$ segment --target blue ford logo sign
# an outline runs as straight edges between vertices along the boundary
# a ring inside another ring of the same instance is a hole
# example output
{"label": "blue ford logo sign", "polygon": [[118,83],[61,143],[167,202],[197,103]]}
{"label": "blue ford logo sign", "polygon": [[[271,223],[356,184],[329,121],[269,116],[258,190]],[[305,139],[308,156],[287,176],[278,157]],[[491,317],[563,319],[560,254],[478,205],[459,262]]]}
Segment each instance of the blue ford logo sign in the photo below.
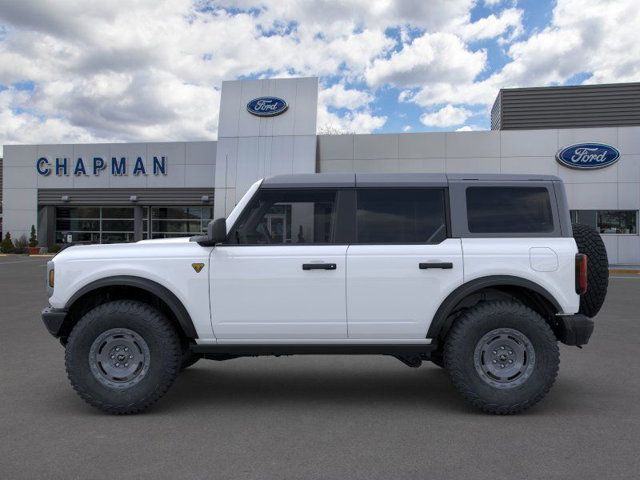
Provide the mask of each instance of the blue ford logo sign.
{"label": "blue ford logo sign", "polygon": [[287,111],[288,105],[286,101],[277,97],[260,97],[250,101],[247,105],[248,112],[254,115],[263,117],[270,116],[277,116]]}
{"label": "blue ford logo sign", "polygon": [[559,151],[556,156],[558,162],[568,167],[578,169],[600,169],[612,165],[619,159],[620,155],[619,151],[615,148],[608,145],[597,143],[583,143],[566,147]]}

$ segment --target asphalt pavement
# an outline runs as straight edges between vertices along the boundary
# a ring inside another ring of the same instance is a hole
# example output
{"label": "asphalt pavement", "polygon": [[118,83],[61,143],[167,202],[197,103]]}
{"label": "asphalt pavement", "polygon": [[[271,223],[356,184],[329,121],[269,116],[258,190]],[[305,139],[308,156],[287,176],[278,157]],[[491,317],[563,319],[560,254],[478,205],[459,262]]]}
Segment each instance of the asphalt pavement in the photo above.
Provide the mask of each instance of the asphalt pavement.
{"label": "asphalt pavement", "polygon": [[370,356],[309,356],[237,359],[223,362],[201,361],[180,375],[170,392],[149,412],[134,416],[108,416],[88,406],[72,390],[65,375],[62,345],[48,334],[38,314],[47,303],[44,282],[46,257],[0,256],[0,478],[5,479],[141,479],[369,479],[568,479],[639,478],[640,463],[640,275],[617,275],[611,278],[608,299],[597,320],[592,342],[583,349],[561,346],[560,374],[549,395],[536,407],[522,415],[505,417],[483,415],[465,405],[441,369],[429,364],[412,370],[393,358]]}

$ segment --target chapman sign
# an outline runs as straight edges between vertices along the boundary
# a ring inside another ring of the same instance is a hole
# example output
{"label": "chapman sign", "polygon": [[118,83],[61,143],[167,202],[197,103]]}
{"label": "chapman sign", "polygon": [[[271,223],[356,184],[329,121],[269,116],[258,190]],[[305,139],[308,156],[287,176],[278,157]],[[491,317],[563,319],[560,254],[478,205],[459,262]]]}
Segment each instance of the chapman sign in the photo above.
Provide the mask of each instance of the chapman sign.
{"label": "chapman sign", "polygon": [[52,159],[54,158],[41,157],[37,159],[36,164],[37,173],[42,176],[47,176],[54,174],[57,176],[66,176],[70,175],[79,176],[87,176],[92,175],[97,176],[104,172],[113,176],[125,176],[130,173],[135,176],[152,174],[155,175],[167,175],[167,160],[165,156],[158,157],[154,156],[150,162],[145,162],[143,157],[138,156],[135,160],[124,157],[113,157],[109,160],[101,157],[85,158],[79,157],[75,160],[64,157]]}
{"label": "chapman sign", "polygon": [[282,114],[288,109],[288,105],[286,101],[277,97],[260,97],[250,101],[247,105],[247,111],[253,115],[264,117],[276,116]]}
{"label": "chapman sign", "polygon": [[619,151],[615,148],[606,144],[594,143],[582,143],[565,147],[557,153],[556,158],[558,162],[570,168],[579,169],[598,169],[607,167],[617,162],[620,156]]}

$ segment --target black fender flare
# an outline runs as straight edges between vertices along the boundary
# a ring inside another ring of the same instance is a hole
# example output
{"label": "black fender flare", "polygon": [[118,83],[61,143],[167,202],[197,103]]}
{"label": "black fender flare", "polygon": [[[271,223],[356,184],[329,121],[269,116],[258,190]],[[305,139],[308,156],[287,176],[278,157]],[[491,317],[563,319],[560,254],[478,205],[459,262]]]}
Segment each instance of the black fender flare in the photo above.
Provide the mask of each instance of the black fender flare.
{"label": "black fender flare", "polygon": [[67,311],[78,299],[91,292],[101,288],[113,286],[126,287],[134,287],[144,290],[157,297],[167,305],[177,320],[185,335],[189,338],[198,338],[192,319],[183,304],[174,293],[164,286],[154,281],[142,277],[123,275],[118,275],[99,279],[88,284],[77,291],[66,303],[65,308]]}
{"label": "black fender flare", "polygon": [[447,320],[456,305],[470,295],[485,288],[494,287],[522,287],[537,293],[550,303],[557,312],[562,310],[560,305],[556,299],[544,288],[532,281],[520,277],[504,275],[496,275],[478,278],[465,283],[458,287],[451,293],[446,298],[441,304],[433,318],[427,333],[427,338],[436,339],[440,337],[441,333],[449,327]]}

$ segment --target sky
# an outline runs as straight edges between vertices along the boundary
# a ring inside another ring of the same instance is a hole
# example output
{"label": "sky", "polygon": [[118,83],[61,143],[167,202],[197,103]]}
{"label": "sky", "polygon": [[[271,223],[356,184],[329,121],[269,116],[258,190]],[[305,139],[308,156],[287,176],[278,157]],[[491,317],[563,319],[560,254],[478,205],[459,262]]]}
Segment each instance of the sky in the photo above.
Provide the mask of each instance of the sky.
{"label": "sky", "polygon": [[319,76],[318,132],[344,133],[422,132],[489,129],[490,109],[500,88],[640,81],[640,9],[636,0],[443,0],[133,0],[123,1],[55,0],[0,0],[0,144],[216,140],[222,80],[303,76]]}

